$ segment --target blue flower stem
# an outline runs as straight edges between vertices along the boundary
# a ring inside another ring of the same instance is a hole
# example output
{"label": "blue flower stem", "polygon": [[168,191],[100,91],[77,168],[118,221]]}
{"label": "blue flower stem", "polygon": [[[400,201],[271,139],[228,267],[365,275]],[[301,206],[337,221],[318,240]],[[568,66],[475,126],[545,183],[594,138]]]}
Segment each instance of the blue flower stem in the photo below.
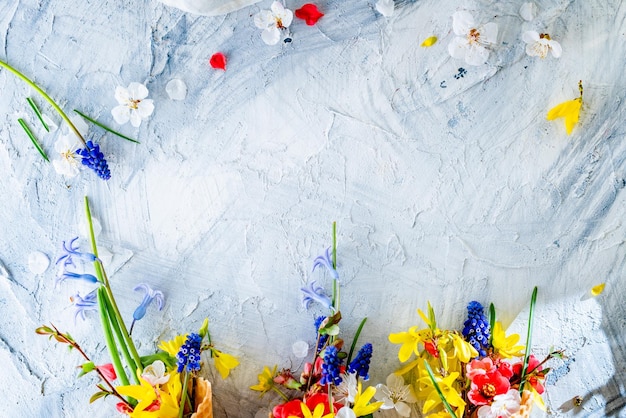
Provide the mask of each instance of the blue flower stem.
{"label": "blue flower stem", "polygon": [[183,385],[181,399],[179,411],[178,418],[182,418],[184,412],[185,404],[187,397],[187,391],[189,376],[189,372],[185,370],[183,380],[184,378]]}
{"label": "blue flower stem", "polygon": [[368,317],[364,317],[359,326],[357,330],[353,339],[347,359],[346,364],[350,364],[354,351],[358,341],[358,339]]}
{"label": "blue flower stem", "polygon": [[534,312],[538,290],[537,286],[535,286],[531,297],[529,313],[529,319],[527,331],[526,345],[521,377],[520,387],[519,388],[520,394],[523,392],[525,384],[525,378],[527,374],[528,370],[528,365],[529,361],[531,344],[532,336],[532,332]]}
{"label": "blue flower stem", "polygon": [[457,418],[455,413],[451,406],[446,399],[441,390],[436,380],[432,370],[428,362],[424,360],[424,364],[427,372],[432,382],[435,389],[443,403],[447,411],[452,418]]}
{"label": "blue flower stem", "polygon": [[54,108],[64,121],[68,124],[70,128],[77,136],[82,143],[86,146],[85,140],[76,127],[65,113],[55,101],[43,90],[35,83],[28,78],[23,74],[14,68],[6,62],[0,60],[0,66],[6,69],[13,74],[22,80],[32,88],[38,93]]}
{"label": "blue flower stem", "polygon": [[[118,324],[122,333],[122,339],[120,340],[120,344],[124,344],[130,352],[137,368],[141,372],[143,368],[140,357],[132,340],[115,301],[106,273],[99,259],[94,262],[97,278],[104,286],[108,300],[113,312],[111,317],[111,321],[116,321]],[[88,198],[84,196],[86,216],[88,221],[92,251],[95,256],[98,257],[97,247],[93,227],[93,221],[91,215]]]}
{"label": "blue flower stem", "polygon": [[[124,342],[122,332],[121,333],[119,322],[111,320],[111,324],[114,335],[119,343],[119,347],[126,363],[127,364],[133,378],[134,383],[138,385],[141,384],[136,374],[137,365],[131,356],[129,352],[128,348]],[[114,313],[108,298],[104,298],[104,303],[106,306],[109,319],[114,318]]]}
{"label": "blue flower stem", "polygon": [[116,373],[122,385],[129,385],[129,381],[120,359],[112,333],[105,300],[106,298],[106,293],[103,287],[100,287],[97,292],[98,298],[99,312],[107,347]]}

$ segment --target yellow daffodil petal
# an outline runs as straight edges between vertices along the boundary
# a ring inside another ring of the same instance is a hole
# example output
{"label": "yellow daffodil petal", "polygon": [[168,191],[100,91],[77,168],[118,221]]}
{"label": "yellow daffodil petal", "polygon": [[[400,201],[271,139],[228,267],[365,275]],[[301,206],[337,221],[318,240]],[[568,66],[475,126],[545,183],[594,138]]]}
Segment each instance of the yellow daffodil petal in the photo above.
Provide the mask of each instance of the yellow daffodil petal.
{"label": "yellow daffodil petal", "polygon": [[429,47],[433,45],[437,42],[438,38],[435,36],[430,36],[422,42],[421,47]]}
{"label": "yellow daffodil petal", "polygon": [[236,357],[226,353],[224,353],[216,349],[211,349],[216,368],[220,374],[223,379],[227,378],[231,370],[235,368],[239,365],[239,361]]}
{"label": "yellow daffodil petal", "polygon": [[470,359],[478,356],[478,353],[473,346],[466,341],[458,335],[454,334],[452,338],[455,351],[455,356],[463,363],[469,363]]}
{"label": "yellow daffodil petal", "polygon": [[166,352],[175,358],[180,349],[183,344],[184,344],[188,334],[180,335],[175,337],[175,338],[171,340],[166,342],[162,341],[158,347],[160,349]]}
{"label": "yellow daffodil petal", "polygon": [[520,338],[519,334],[512,334],[507,337],[501,323],[497,321],[494,325],[492,342],[495,352],[506,358],[517,357],[523,355],[524,345],[516,345]]}
{"label": "yellow daffodil petal", "polygon": [[383,402],[379,402],[369,403],[372,398],[376,392],[376,388],[371,386],[367,388],[363,393],[362,390],[362,386],[361,382],[358,382],[357,387],[357,392],[355,396],[353,410],[357,417],[366,416],[375,412],[385,403]]}
{"label": "yellow daffodil petal", "polygon": [[259,384],[251,386],[250,385],[250,389],[261,392],[261,396],[268,391],[272,389],[273,383],[273,378],[275,377],[277,369],[277,365],[276,364],[272,370],[267,366],[265,366],[261,374],[258,375]]}
{"label": "yellow daffodil petal", "polygon": [[561,117],[565,118],[565,125],[567,134],[570,135],[579,118],[582,102],[582,98],[579,97],[575,99],[564,102],[556,106],[548,111],[547,116],[547,120],[553,120]]}
{"label": "yellow daffodil petal", "polygon": [[604,290],[606,284],[605,283],[601,283],[601,284],[595,286],[591,288],[591,293],[593,296],[597,296],[601,294]]}

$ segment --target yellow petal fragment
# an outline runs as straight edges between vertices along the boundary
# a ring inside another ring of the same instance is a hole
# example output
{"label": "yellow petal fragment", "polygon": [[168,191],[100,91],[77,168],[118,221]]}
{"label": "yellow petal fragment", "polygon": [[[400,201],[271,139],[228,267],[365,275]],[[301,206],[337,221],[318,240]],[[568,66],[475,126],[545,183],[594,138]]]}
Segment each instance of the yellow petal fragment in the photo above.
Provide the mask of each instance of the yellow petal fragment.
{"label": "yellow petal fragment", "polygon": [[583,90],[582,81],[579,81],[579,88],[580,96],[574,99],[559,104],[547,112],[547,120],[552,120],[563,117],[565,120],[565,125],[567,134],[570,135],[574,127],[578,121],[582,104]]}
{"label": "yellow petal fragment", "polygon": [[429,37],[422,42],[421,47],[430,47],[436,43],[438,39],[436,36],[433,36]]}
{"label": "yellow petal fragment", "polygon": [[595,286],[591,288],[591,293],[593,296],[597,296],[601,294],[604,291],[606,283],[602,283],[600,284]]}

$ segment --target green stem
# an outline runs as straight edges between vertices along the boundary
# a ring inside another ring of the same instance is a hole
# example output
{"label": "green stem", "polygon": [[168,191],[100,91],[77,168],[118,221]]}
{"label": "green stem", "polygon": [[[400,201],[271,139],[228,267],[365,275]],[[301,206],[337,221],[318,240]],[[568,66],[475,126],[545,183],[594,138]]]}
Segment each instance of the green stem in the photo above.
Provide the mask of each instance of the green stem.
{"label": "green stem", "polygon": [[28,78],[23,74],[14,68],[6,62],[0,60],[0,67],[3,67],[26,83],[38,93],[58,112],[61,117],[69,126],[71,130],[75,133],[82,143],[86,146],[85,140],[76,127],[65,113],[55,101],[43,90],[35,83]]}
{"label": "green stem", "polygon": [[139,144],[139,141],[135,140],[116,131],[106,126],[98,121],[79,111],[75,109],[73,111],[88,121],[98,126],[106,131],[129,141]]}
{"label": "green stem", "polygon": [[101,287],[97,291],[100,318],[106,342],[113,365],[118,377],[123,385],[129,385],[129,382],[119,356],[112,333],[105,300],[106,296],[105,290]]}
{"label": "green stem", "polygon": [[440,397],[447,411],[452,418],[457,418],[455,413],[451,406],[446,399],[441,390],[436,380],[432,370],[429,364],[424,359],[424,364],[435,389]]}
{"label": "green stem", "polygon": [[535,285],[531,298],[529,313],[529,319],[527,333],[526,345],[524,358],[522,371],[521,376],[521,381],[519,390],[522,394],[525,384],[525,378],[528,371],[528,365],[530,353],[530,349],[532,337],[532,331],[534,312],[538,289]]}
{"label": "green stem", "polygon": [[43,126],[47,133],[48,131],[49,133],[49,127],[46,122],[45,122],[41,113],[35,102],[29,97],[28,96],[27,101],[37,116],[40,122]]}
{"label": "green stem", "polygon": [[361,322],[357,330],[355,335],[348,355],[346,364],[350,364],[357,342],[363,327],[367,319],[367,317],[365,317]]}
{"label": "green stem", "polygon": [[[131,376],[135,384],[139,385],[140,382],[136,374],[137,369],[137,365],[131,356],[129,352],[128,348],[124,342],[121,330],[119,324],[115,321],[111,321],[112,329],[119,343],[119,347],[121,350],[125,361],[128,367],[131,372]],[[114,314],[111,306],[109,302],[108,298],[104,298],[108,316],[109,318],[113,318]]]}
{"label": "green stem", "polygon": [[285,401],[289,401],[289,397],[286,395],[278,388],[273,384],[272,385],[272,390],[273,390],[281,396]]}
{"label": "green stem", "polygon": [[489,318],[490,329],[489,346],[492,347],[493,345],[493,334],[496,320],[496,316],[495,307],[493,303],[491,303],[489,308],[490,320]]}
{"label": "green stem", "polygon": [[183,416],[185,404],[187,397],[187,391],[189,376],[189,372],[185,371],[184,374],[184,379],[181,398],[180,406],[179,411],[178,418],[182,418]]}
{"label": "green stem", "polygon": [[[336,222],[333,222],[332,233],[332,263],[333,269],[337,270],[337,249],[336,226]],[[337,279],[333,279],[332,301],[332,305],[336,313],[339,311],[340,299],[338,283]]]}
{"label": "green stem", "polygon": [[23,119],[19,118],[18,117],[18,121],[35,147],[43,158],[49,163],[49,159],[41,146],[38,142],[31,130],[28,127]]}

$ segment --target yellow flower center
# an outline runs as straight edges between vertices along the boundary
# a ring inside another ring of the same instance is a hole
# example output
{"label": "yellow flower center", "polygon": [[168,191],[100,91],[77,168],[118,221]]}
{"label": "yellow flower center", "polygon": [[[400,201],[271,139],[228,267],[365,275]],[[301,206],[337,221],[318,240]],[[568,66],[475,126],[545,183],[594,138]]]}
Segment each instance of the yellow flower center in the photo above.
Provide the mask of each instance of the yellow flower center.
{"label": "yellow flower center", "polygon": [[544,39],[551,40],[551,39],[550,35],[546,33],[543,33],[539,35],[540,39]]}
{"label": "yellow flower center", "polygon": [[472,28],[469,33],[468,36],[468,40],[470,44],[479,44],[480,34],[476,28]]}
{"label": "yellow flower center", "polygon": [[482,386],[481,391],[485,397],[494,397],[496,394],[496,389],[493,384],[492,384],[489,383]]}
{"label": "yellow flower center", "polygon": [[280,18],[276,18],[276,27],[279,29],[286,29],[282,22],[282,19]]}
{"label": "yellow flower center", "polygon": [[138,104],[142,101],[138,99],[128,99],[127,101],[127,105],[130,109],[134,109],[134,110],[138,109]]}

